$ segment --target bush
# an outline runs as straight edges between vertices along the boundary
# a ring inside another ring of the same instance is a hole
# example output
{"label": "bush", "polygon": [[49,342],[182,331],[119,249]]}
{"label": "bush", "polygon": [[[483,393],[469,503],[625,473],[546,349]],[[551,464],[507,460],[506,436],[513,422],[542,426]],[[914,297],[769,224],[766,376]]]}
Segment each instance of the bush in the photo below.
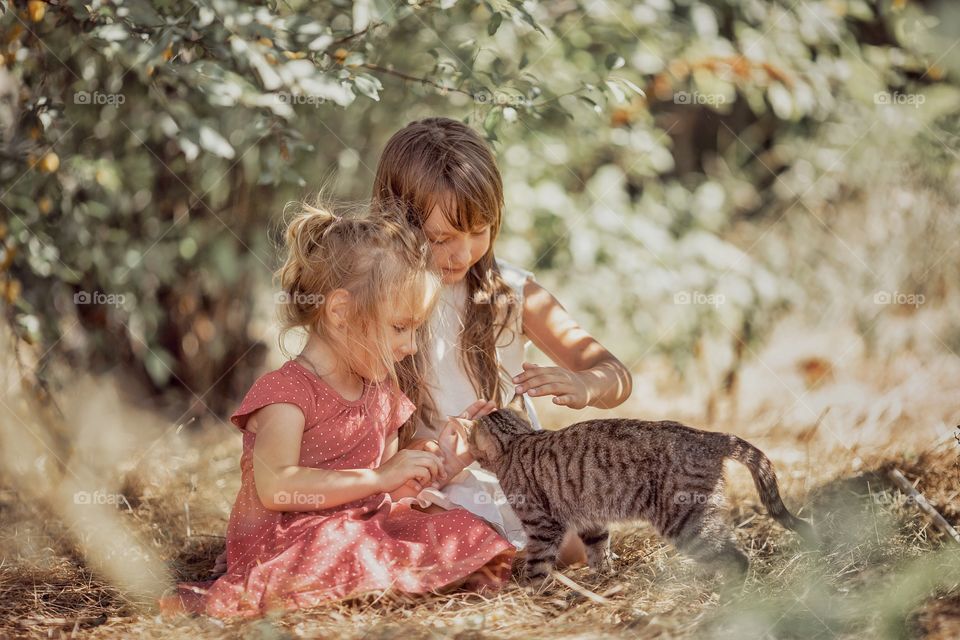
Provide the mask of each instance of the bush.
{"label": "bush", "polygon": [[[379,150],[389,135],[411,119],[440,113],[460,117],[482,130],[498,150],[509,203],[500,255],[535,270],[586,323],[629,362],[652,350],[670,354],[680,367],[701,335],[716,331],[736,342],[758,340],[792,296],[793,278],[776,265],[757,260],[731,240],[734,229],[839,198],[870,184],[846,154],[862,142],[861,123],[886,114],[955,136],[958,128],[945,111],[955,96],[956,56],[948,56],[949,34],[915,5],[835,0],[798,3],[729,0],[634,3],[424,2],[251,3],[234,1],[87,3],[68,0],[58,5],[33,2],[6,7],[0,88],[13,107],[2,113],[3,286],[8,319],[39,356],[41,379],[47,362],[64,355],[76,366],[100,370],[121,365],[156,392],[192,393],[196,410],[224,411],[253,376],[263,352],[252,324],[255,295],[275,265],[273,224],[284,203],[326,183],[345,198],[366,197]],[[865,142],[895,140],[896,126],[880,123]],[[920,170],[944,171],[926,158]]]}

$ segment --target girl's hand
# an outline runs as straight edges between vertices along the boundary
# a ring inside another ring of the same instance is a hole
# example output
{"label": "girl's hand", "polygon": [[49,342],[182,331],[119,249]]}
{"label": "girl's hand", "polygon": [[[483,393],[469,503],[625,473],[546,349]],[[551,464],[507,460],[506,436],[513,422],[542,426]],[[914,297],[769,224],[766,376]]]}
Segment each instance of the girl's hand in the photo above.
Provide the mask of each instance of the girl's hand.
{"label": "girl's hand", "polygon": [[405,448],[400,450],[382,465],[375,470],[378,476],[381,490],[389,493],[404,485],[409,481],[413,481],[413,486],[419,490],[432,483],[439,483],[446,479],[442,461],[438,454],[427,451],[420,451]]}
{"label": "girl's hand", "polygon": [[531,396],[541,396],[552,395],[554,404],[565,406],[575,409],[582,409],[589,404],[589,396],[587,384],[578,373],[559,367],[545,367],[525,362],[522,364],[524,371],[513,378],[513,382],[518,385],[514,391],[518,394],[526,393]]}
{"label": "girl's hand", "polygon": [[438,437],[438,443],[444,462],[445,470],[451,479],[475,460],[470,454],[467,439],[468,435],[463,426],[456,420],[461,419],[473,421],[496,410],[496,404],[492,401],[480,399],[473,403],[456,417],[451,416]]}
{"label": "girl's hand", "polygon": [[[429,439],[418,439],[409,443],[405,448],[413,450],[424,451],[430,452],[442,457],[441,451],[437,441]],[[423,488],[417,480],[411,479],[406,482],[404,486],[419,493]],[[451,477],[448,472],[447,477]],[[446,472],[446,464],[444,466]]]}
{"label": "girl's hand", "polygon": [[436,440],[421,438],[412,441],[403,448],[413,450],[426,451],[439,454],[439,447]]}
{"label": "girl's hand", "polygon": [[[427,439],[417,439],[408,444],[404,449],[429,452],[441,457],[444,474],[437,486],[442,486],[448,480],[454,477],[465,467],[473,462],[466,444],[466,436],[461,426],[451,419],[441,432],[438,441]],[[492,401],[480,399],[474,402],[456,417],[470,420],[474,420],[490,413],[496,409],[496,404]],[[424,486],[414,478],[405,483],[407,487],[419,492]]]}
{"label": "girl's hand", "polygon": [[451,417],[441,431],[438,440],[439,447],[444,463],[445,472],[452,478],[473,461],[467,445],[467,436],[462,426]]}
{"label": "girl's hand", "polygon": [[479,399],[470,405],[456,417],[470,420],[474,420],[480,417],[487,415],[497,409],[496,404],[491,400]]}

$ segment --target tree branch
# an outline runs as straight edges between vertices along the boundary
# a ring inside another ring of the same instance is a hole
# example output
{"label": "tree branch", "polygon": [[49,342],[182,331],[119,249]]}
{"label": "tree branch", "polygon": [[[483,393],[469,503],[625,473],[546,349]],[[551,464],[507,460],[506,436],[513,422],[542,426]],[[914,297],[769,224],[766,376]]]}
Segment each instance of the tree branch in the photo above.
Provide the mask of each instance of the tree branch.
{"label": "tree branch", "polygon": [[463,94],[472,98],[473,94],[465,90],[453,87],[448,87],[426,78],[414,76],[391,68],[384,67],[371,63],[365,63],[360,66],[369,70],[394,76],[410,82],[417,82],[432,86],[444,92],[454,92]]}

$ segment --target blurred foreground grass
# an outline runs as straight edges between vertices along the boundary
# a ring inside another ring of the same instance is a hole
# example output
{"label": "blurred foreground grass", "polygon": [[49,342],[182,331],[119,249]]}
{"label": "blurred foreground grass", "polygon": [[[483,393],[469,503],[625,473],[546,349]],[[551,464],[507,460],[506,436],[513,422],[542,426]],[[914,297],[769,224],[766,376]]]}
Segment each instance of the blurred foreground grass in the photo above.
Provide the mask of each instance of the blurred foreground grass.
{"label": "blurred foreground grass", "polygon": [[[776,420],[761,417],[746,430],[734,424],[711,425],[745,434],[772,455],[787,503],[816,521],[825,543],[822,551],[805,551],[763,512],[746,471],[731,465],[728,494],[738,537],[754,562],[744,589],[731,592],[697,571],[643,525],[619,525],[612,542],[619,557],[616,575],[600,580],[583,567],[564,572],[586,588],[609,599],[599,605],[558,584],[532,596],[512,585],[496,594],[460,594],[415,598],[386,593],[258,621],[227,623],[205,618],[162,620],[151,603],[174,581],[205,579],[223,546],[226,521],[238,484],[239,437],[228,424],[172,424],[121,399],[110,378],[80,380],[61,406],[68,420],[46,417],[7,385],[0,422],[0,509],[3,562],[0,566],[0,596],[5,605],[0,621],[0,634],[21,637],[68,637],[220,638],[347,637],[351,638],[438,637],[602,637],[951,638],[960,632],[960,548],[943,539],[884,475],[887,468],[898,466],[951,523],[960,521],[960,449],[949,431],[920,438],[905,429],[886,429],[886,437],[846,443],[822,431],[824,418],[802,430],[777,428]],[[655,400],[644,394],[616,413],[645,415],[654,410],[662,416],[690,415],[691,395],[680,385]],[[548,425],[559,426],[573,419],[566,411],[540,406]],[[950,407],[929,405],[904,419],[925,420]],[[853,434],[865,428],[868,412],[860,420],[834,426]],[[883,380],[861,373],[865,385]],[[789,404],[780,391],[782,409]]]}

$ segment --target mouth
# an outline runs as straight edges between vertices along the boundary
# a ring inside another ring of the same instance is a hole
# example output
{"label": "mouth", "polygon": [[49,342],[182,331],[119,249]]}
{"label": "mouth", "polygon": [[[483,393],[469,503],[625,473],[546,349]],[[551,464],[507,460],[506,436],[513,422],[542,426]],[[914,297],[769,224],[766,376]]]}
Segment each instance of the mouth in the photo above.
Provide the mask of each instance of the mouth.
{"label": "mouth", "polygon": [[462,267],[460,268],[442,268],[441,270],[444,275],[459,275],[465,273],[469,267]]}

